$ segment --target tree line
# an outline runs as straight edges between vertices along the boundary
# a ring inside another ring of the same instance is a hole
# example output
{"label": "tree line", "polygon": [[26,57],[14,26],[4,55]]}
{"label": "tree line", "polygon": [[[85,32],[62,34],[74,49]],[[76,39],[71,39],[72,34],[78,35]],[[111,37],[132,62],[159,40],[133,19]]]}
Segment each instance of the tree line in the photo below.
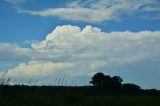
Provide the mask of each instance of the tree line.
{"label": "tree line", "polygon": [[[140,89],[142,88],[138,85],[131,83],[122,84],[123,80],[120,76],[114,76],[112,77],[108,75],[102,74],[104,73],[98,72],[100,73],[97,73],[92,77],[90,82],[89,83],[93,85],[93,87],[97,88],[97,89],[113,92],[118,92],[133,93],[141,93],[147,91],[147,90]],[[156,92],[156,90],[152,90],[154,89],[148,91],[155,92]]]}
{"label": "tree line", "polygon": [[88,82],[94,86],[86,85],[88,86],[81,86],[73,85],[73,84],[70,86],[63,85],[65,86],[57,85],[59,86],[47,85],[41,85],[43,86],[33,85],[32,86],[21,84],[23,85],[18,84],[12,85],[9,84],[9,79],[7,80],[6,81],[3,77],[1,81],[6,83],[0,83],[0,94],[2,91],[5,95],[7,93],[5,92],[10,92],[18,90],[32,90],[49,91],[56,90],[54,91],[60,90],[79,91],[83,91],[87,93],[96,93],[100,91],[107,93],[111,93],[132,94],[137,94],[156,95],[160,95],[160,90],[154,89],[142,89],[139,85],[132,83],[123,83],[122,84],[123,80],[120,76],[115,76],[111,77],[110,75],[106,75],[100,72],[98,72],[92,77],[90,82]]}

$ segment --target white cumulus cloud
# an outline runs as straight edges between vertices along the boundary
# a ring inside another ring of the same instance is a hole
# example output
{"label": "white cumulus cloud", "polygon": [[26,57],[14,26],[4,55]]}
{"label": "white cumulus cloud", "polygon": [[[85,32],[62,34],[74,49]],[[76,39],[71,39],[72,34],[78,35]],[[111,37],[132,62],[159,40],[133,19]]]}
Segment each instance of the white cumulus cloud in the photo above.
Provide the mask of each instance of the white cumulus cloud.
{"label": "white cumulus cloud", "polygon": [[[59,26],[54,29],[51,33],[46,36],[46,39],[40,42],[32,43],[32,48],[37,51],[41,52],[43,54],[48,53],[47,57],[48,56],[51,55],[57,57],[55,58],[66,57],[65,59],[68,61],[76,60],[101,59],[105,59],[105,61],[110,61],[117,60],[123,58],[122,61],[126,59],[126,58],[130,60],[140,60],[145,58],[149,58],[156,55],[157,56],[159,52],[158,48],[159,48],[160,44],[158,43],[160,39],[160,35],[159,37],[160,32],[158,31],[153,32],[151,31],[131,32],[130,31],[120,32],[113,32],[109,33],[101,31],[101,29],[94,27],[90,26],[86,26],[86,27],[82,29],[76,26],[66,25],[62,26]],[[154,50],[156,51],[154,53],[148,52],[151,51]],[[134,57],[133,59],[131,58]]]}
{"label": "white cumulus cloud", "polygon": [[26,48],[22,48],[16,45],[5,44],[1,43],[0,46],[0,54],[1,52],[0,58],[6,60],[25,59],[29,62],[25,63],[21,62],[16,67],[9,69],[7,74],[11,77],[17,78],[21,76],[28,77],[38,77],[54,75],[56,73],[62,73],[69,76],[80,76],[89,75],[95,72],[100,68],[105,66],[112,67],[121,66],[138,62],[143,61],[149,61],[158,58],[160,53],[160,31],[148,31],[132,32],[128,31],[122,32],[104,32],[100,29],[96,27],[88,26],[81,28],[77,26],[67,25],[57,26],[52,32],[47,35],[45,39],[41,41],[33,42],[30,49]]}
{"label": "white cumulus cloud", "polygon": [[31,50],[28,48],[22,48],[16,44],[8,43],[0,43],[0,61],[5,61],[20,60],[25,60],[29,58],[30,56]]}
{"label": "white cumulus cloud", "polygon": [[21,78],[23,77],[34,76],[32,77],[37,76],[44,76],[52,74],[53,75],[57,70],[59,71],[65,68],[71,67],[73,65],[69,63],[55,63],[48,61],[31,61],[28,63],[20,63],[19,65],[12,69],[9,69],[7,73],[7,76],[13,76],[13,75],[18,77],[22,77]]}

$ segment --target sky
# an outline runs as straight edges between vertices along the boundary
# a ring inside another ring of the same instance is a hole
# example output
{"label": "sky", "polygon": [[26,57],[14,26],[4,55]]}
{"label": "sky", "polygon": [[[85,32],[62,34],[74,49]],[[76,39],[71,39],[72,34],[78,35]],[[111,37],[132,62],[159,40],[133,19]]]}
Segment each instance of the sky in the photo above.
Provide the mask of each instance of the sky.
{"label": "sky", "polygon": [[1,0],[0,3],[0,75],[11,79],[10,83],[15,84],[22,84],[55,85],[88,85],[91,78],[96,72],[102,72],[107,75],[113,76],[117,75],[123,77],[123,83],[134,83],[139,85],[145,89],[149,89],[153,88],[160,89],[160,79],[160,0],[81,0]]}

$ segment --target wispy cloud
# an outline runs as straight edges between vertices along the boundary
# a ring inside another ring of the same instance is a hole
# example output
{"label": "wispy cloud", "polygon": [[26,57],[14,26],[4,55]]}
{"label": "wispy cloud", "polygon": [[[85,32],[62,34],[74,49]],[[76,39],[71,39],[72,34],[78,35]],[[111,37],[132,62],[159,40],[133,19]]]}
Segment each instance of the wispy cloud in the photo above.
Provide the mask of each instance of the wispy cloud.
{"label": "wispy cloud", "polygon": [[3,0],[7,2],[15,5],[23,3],[27,1],[28,0]]}
{"label": "wispy cloud", "polygon": [[160,7],[159,6],[155,7],[147,6],[149,7],[145,7],[144,10],[147,11],[160,11]]}
{"label": "wispy cloud", "polygon": [[[84,1],[78,0],[79,1],[74,1],[67,4],[66,5],[66,6],[59,8],[50,8],[42,10],[35,10],[21,9],[17,9],[18,13],[26,13],[32,15],[36,15],[46,17],[58,17],[65,20],[74,21],[80,21],[92,23],[100,23],[112,20],[120,20],[123,15],[134,15],[134,13],[139,12],[144,13],[142,12],[159,11],[159,8],[160,4],[158,0],[119,0],[115,1],[111,0],[88,0]],[[150,6],[151,5],[153,6]],[[155,16],[156,18],[156,15]]]}

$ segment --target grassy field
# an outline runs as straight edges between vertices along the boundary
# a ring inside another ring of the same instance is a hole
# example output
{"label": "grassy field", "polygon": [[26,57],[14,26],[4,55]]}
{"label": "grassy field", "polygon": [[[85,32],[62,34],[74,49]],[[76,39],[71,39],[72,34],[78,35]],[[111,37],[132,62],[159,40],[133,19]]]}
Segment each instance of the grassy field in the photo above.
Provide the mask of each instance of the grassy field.
{"label": "grassy field", "polygon": [[160,96],[148,95],[137,95],[131,94],[133,95],[125,94],[109,94],[105,92],[96,92],[90,88],[80,88],[76,87],[70,88],[61,87],[57,88],[49,87],[0,87],[0,106],[160,106]]}

